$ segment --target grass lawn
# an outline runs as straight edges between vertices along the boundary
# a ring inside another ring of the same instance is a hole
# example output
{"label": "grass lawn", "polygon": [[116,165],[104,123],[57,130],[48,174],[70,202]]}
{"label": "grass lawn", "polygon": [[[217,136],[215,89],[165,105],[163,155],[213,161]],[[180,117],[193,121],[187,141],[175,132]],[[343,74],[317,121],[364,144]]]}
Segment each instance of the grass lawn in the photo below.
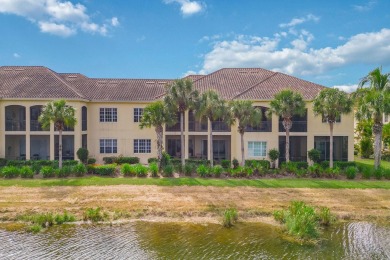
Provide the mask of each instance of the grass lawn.
{"label": "grass lawn", "polygon": [[[361,163],[361,164],[373,166],[374,164],[374,160],[372,159],[363,159],[359,157],[355,156],[355,160],[357,163]],[[390,162],[381,160],[381,167],[382,167],[386,169],[390,169]]]}
{"label": "grass lawn", "polygon": [[390,189],[390,181],[364,180],[338,180],[316,179],[259,179],[255,180],[243,179],[215,179],[193,178],[114,178],[93,176],[88,177],[61,179],[4,179],[0,180],[0,186],[7,187],[11,186],[28,187],[43,187],[66,186],[96,186],[119,185],[147,185],[170,186],[204,186],[227,187],[237,187],[244,186],[262,188],[320,188],[341,189],[345,188],[360,189],[376,188],[383,189]]}

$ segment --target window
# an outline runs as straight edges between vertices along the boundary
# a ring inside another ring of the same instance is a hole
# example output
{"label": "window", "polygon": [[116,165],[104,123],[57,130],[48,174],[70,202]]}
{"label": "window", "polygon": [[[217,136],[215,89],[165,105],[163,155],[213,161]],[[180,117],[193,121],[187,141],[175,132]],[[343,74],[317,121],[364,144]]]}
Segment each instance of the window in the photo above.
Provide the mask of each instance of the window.
{"label": "window", "polygon": [[141,120],[141,119],[143,112],[144,109],[142,108],[134,108],[134,122],[140,122]]}
{"label": "window", "polygon": [[100,122],[117,122],[117,108],[100,108]]}
{"label": "window", "polygon": [[267,143],[265,142],[261,142],[255,141],[257,142],[252,141],[250,142],[248,142],[248,155],[251,157],[265,157],[266,155],[266,149]]}
{"label": "window", "polygon": [[134,139],[134,153],[151,153],[151,140],[149,139]]}
{"label": "window", "polygon": [[[341,116],[337,116],[335,121],[336,123],[340,123],[341,121]],[[322,121],[323,123],[327,123],[327,119],[323,117],[325,116],[322,116],[322,117]]]}
{"label": "window", "polygon": [[100,153],[117,153],[117,139],[100,139]]}

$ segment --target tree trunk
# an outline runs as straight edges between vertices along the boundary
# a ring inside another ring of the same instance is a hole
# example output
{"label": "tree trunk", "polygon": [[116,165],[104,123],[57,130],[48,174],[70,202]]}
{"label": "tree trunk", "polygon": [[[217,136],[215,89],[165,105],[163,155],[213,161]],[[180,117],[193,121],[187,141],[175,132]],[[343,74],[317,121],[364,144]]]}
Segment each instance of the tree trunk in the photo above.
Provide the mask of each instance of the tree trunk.
{"label": "tree trunk", "polygon": [[289,136],[290,130],[292,126],[292,122],[290,118],[284,118],[283,123],[283,125],[286,131],[286,139],[285,152],[286,162],[289,162],[290,160],[290,154],[289,150],[290,144]]}
{"label": "tree trunk", "polygon": [[241,157],[242,155],[241,162],[241,166],[244,166],[245,161],[244,156],[245,158],[244,149],[245,151],[244,146],[244,133],[242,132],[240,132],[241,142]]}
{"label": "tree trunk", "polygon": [[332,122],[329,123],[330,129],[330,147],[329,152],[330,150],[329,163],[329,168],[333,168],[333,129],[334,123]]}
{"label": "tree trunk", "polygon": [[184,112],[181,112],[180,115],[180,122],[181,138],[181,163],[183,167],[185,164],[185,147],[184,130]]}
{"label": "tree trunk", "polygon": [[60,128],[59,133],[59,167],[61,170],[62,166],[62,131]]}
{"label": "tree trunk", "polygon": [[[209,148],[210,152],[210,166],[213,167],[213,160],[214,162],[213,153],[213,131],[211,126],[210,132],[209,136],[210,135],[209,139],[210,137],[210,150]],[[210,123],[213,121],[209,120]]]}
{"label": "tree trunk", "polygon": [[163,138],[163,127],[160,125],[156,127],[155,132],[156,130],[157,140],[157,150],[158,166],[160,170],[161,168],[162,152],[163,146],[162,148]]}
{"label": "tree trunk", "polygon": [[382,123],[374,123],[373,129],[374,137],[375,135],[374,148],[374,168],[377,169],[380,167],[381,158],[381,154],[382,136],[382,130],[383,126]]}

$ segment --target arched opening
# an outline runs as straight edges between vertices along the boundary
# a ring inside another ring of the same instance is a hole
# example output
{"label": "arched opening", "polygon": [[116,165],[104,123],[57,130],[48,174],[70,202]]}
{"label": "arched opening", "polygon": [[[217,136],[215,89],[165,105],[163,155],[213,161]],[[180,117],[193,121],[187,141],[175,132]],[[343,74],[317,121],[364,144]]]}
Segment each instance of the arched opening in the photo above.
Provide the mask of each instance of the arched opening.
{"label": "arched opening", "polygon": [[8,131],[25,131],[26,129],[26,109],[24,106],[16,105],[5,106],[5,130]]}

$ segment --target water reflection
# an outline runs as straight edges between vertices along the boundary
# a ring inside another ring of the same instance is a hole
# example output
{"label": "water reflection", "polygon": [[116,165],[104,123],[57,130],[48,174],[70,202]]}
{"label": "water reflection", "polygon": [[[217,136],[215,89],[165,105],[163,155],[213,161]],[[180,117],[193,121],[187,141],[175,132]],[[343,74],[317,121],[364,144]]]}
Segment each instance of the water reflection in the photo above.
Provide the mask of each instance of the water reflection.
{"label": "water reflection", "polygon": [[340,224],[331,229],[324,231],[324,241],[315,246],[302,246],[282,238],[282,233],[277,229],[267,224],[240,224],[230,229],[225,229],[218,225],[210,224],[206,225],[178,223],[154,223],[138,222],[133,224],[119,225],[77,226],[71,225],[57,226],[38,234],[0,230],[0,259],[292,259],[390,259],[390,226],[378,225],[364,222]]}

